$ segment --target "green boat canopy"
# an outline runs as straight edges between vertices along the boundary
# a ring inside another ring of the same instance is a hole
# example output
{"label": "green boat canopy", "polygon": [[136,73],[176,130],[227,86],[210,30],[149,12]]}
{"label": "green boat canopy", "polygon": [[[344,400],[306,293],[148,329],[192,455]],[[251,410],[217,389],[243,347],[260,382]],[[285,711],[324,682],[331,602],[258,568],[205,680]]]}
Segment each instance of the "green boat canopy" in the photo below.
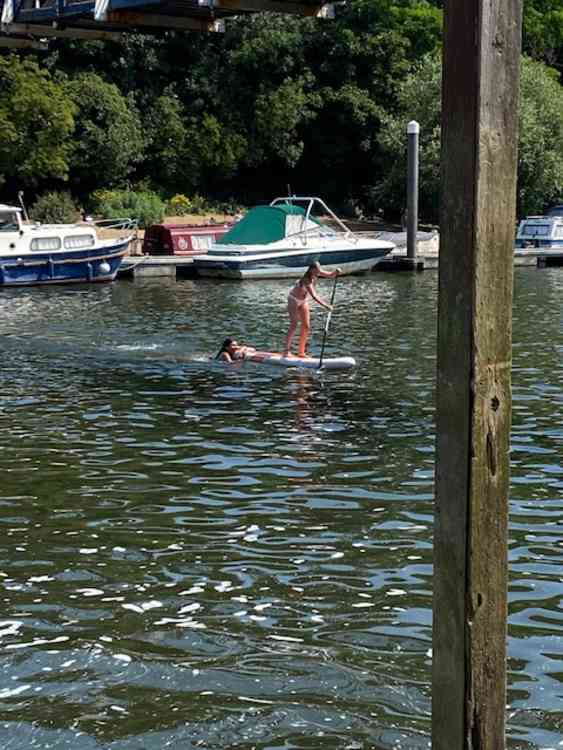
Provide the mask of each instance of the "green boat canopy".
{"label": "green boat canopy", "polygon": [[278,204],[274,206],[258,206],[251,209],[235,226],[222,236],[217,244],[247,245],[266,244],[272,243],[283,239],[290,234],[294,234],[307,228],[312,228],[322,224],[311,216],[305,221],[306,212],[302,207],[289,204]]}

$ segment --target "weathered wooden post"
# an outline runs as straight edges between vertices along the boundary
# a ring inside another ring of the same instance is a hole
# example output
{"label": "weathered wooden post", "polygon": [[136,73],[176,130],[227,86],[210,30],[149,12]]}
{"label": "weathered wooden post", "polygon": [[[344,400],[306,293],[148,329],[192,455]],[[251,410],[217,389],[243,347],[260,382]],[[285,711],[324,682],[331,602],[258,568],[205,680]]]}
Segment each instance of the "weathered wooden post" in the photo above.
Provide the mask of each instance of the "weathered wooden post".
{"label": "weathered wooden post", "polygon": [[506,674],[507,537],[511,400],[511,336],[515,202],[522,0],[445,0],[442,150],[442,213],[441,218],[438,340],[436,512],[434,545],[433,750],[504,749]]}

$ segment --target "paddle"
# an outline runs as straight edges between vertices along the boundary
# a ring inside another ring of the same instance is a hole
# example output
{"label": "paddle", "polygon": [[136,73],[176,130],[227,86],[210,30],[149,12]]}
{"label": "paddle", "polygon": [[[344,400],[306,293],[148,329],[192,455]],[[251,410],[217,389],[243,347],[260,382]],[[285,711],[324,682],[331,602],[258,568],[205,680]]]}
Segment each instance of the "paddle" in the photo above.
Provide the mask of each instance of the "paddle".
{"label": "paddle", "polygon": [[336,286],[338,277],[338,273],[334,279],[334,284],[333,286],[330,304],[331,308],[328,312],[326,319],[321,348],[318,371],[322,369],[325,346],[329,328],[335,296]]}

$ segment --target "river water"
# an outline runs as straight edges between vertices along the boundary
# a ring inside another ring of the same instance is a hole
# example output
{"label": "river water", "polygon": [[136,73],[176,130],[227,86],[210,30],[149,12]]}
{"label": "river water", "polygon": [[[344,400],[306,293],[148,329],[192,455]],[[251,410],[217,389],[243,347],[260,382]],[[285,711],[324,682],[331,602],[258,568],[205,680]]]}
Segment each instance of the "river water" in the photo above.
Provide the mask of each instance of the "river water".
{"label": "river water", "polygon": [[[287,282],[117,282],[110,286],[5,290],[0,296],[0,594],[0,746],[5,749],[139,750],[225,748],[272,750],[426,748],[430,745],[430,707],[435,352],[437,275],[429,272],[415,276],[379,274],[340,281],[327,350],[355,356],[361,365],[350,374],[283,371],[248,363],[229,367],[208,361],[226,334],[265,348],[280,348],[285,332]],[[563,338],[563,270],[516,271],[514,335],[514,405],[510,515],[510,588],[507,744],[513,750],[563,746]],[[312,349],[318,348],[324,315],[315,308]],[[324,281],[319,290],[329,295],[331,282]]]}

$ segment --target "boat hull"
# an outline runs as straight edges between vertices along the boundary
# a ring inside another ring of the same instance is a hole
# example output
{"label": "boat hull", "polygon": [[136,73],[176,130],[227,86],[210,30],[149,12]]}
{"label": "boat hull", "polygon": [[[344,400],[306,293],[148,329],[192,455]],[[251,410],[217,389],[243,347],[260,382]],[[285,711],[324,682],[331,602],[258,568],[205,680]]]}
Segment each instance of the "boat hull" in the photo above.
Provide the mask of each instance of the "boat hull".
{"label": "boat hull", "polygon": [[266,253],[262,251],[230,254],[227,247],[222,255],[218,245],[207,255],[194,258],[194,269],[198,275],[208,277],[238,279],[267,279],[301,277],[309,266],[318,261],[325,270],[341,269],[342,275],[365,273],[371,271],[395,246],[391,243],[380,241],[377,245],[366,247],[323,249],[308,249]]}
{"label": "boat hull", "polygon": [[24,253],[17,255],[0,255],[0,287],[35,285],[47,285],[67,283],[93,283],[114,281],[124,256],[127,252],[130,237],[115,243],[85,250],[68,250],[64,251]]}

